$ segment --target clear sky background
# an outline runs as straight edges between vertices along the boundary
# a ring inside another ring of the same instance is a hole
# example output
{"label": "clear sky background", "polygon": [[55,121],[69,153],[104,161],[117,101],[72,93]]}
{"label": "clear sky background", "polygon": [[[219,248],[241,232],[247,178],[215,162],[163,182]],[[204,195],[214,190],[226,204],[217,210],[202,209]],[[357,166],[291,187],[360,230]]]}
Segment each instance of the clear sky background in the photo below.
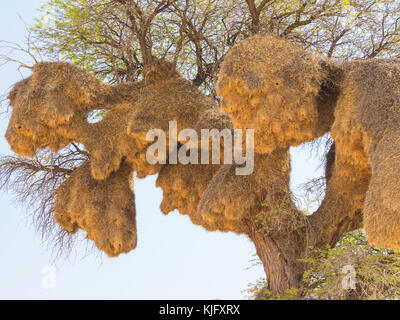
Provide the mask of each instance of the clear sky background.
{"label": "clear sky background", "polygon": [[[250,262],[255,251],[253,244],[245,237],[230,233],[208,232],[198,226],[192,225],[188,217],[180,215],[177,211],[165,217],[159,210],[162,194],[161,189],[155,187],[155,175],[135,182],[136,204],[138,236],[138,246],[134,251],[116,258],[109,258],[102,254],[94,253],[86,255],[86,244],[78,245],[74,254],[67,260],[59,260],[54,264],[51,252],[32,226],[23,208],[15,206],[13,202],[13,195],[0,191],[0,299],[242,299],[246,297],[243,291],[248,284],[265,275],[261,266],[252,267]],[[2,1],[0,8],[0,40],[17,42],[22,44],[26,35],[25,26],[18,15],[29,25],[38,14],[37,9],[46,1],[40,0],[19,0],[15,1]],[[310,178],[320,176],[316,159],[311,157],[308,148],[292,148],[292,171],[291,185],[295,187]],[[15,65],[10,64],[0,68],[0,93],[7,92],[12,84],[22,79]],[[41,272],[48,266],[56,266],[56,288],[48,291],[41,285],[45,275]],[[0,119],[0,153],[4,155],[12,153],[4,137],[8,118],[3,115]]]}

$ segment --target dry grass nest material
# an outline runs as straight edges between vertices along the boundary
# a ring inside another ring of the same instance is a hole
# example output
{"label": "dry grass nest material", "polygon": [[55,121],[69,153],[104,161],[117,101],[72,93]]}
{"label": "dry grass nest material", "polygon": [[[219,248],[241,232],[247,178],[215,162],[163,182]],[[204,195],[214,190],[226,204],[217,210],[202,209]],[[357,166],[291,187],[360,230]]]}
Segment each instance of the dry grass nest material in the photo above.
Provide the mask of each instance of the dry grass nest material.
{"label": "dry grass nest material", "polygon": [[86,162],[72,173],[70,177],[56,190],[55,215],[55,219],[61,227],[70,233],[74,233],[81,229],[87,232],[87,238],[94,241],[99,250],[104,251],[108,256],[112,257],[117,256],[122,253],[126,253],[132,250],[136,247],[137,241],[135,203],[133,188],[133,172],[131,167],[125,163],[122,164],[118,171],[114,172],[105,180],[100,181],[92,178],[90,168],[90,163]]}
{"label": "dry grass nest material", "polygon": [[232,116],[235,128],[250,129],[255,129],[255,150],[259,153],[268,153],[277,148],[284,148],[297,145],[312,140],[328,131],[333,119],[333,104],[329,99],[335,100],[335,95],[328,97],[324,96],[324,91],[335,91],[331,77],[335,77],[339,72],[333,63],[321,57],[318,57],[285,39],[266,34],[250,37],[240,42],[229,50],[222,64],[218,79],[217,92],[222,98],[222,109]]}

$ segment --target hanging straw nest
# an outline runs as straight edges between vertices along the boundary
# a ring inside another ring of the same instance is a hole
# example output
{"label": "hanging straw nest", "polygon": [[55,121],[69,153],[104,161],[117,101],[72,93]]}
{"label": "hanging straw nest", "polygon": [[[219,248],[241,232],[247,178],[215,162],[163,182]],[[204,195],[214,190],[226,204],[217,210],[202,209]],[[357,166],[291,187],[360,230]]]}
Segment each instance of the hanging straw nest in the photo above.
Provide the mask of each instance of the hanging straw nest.
{"label": "hanging straw nest", "polygon": [[170,121],[177,121],[177,132],[179,132],[184,129],[193,128],[199,120],[201,116],[205,111],[218,108],[214,102],[190,82],[179,75],[172,64],[164,61],[158,61],[144,70],[144,74],[146,86],[140,92],[140,96],[136,104],[136,109],[130,121],[128,128],[128,134],[135,139],[141,142],[142,145],[148,146],[153,143],[146,141],[146,135],[149,130],[154,129],[161,129],[166,133],[167,150],[169,150],[169,133]]}
{"label": "hanging straw nest", "polygon": [[[184,150],[195,150],[198,154],[198,159],[199,163],[208,158],[206,157],[202,158],[202,153],[209,155],[208,160],[208,164],[221,164],[226,163],[224,158],[225,152],[229,155],[232,155],[232,161],[233,159],[233,152],[234,136],[232,120],[229,115],[218,108],[213,108],[204,112],[199,120],[194,127],[194,131],[196,132],[198,138],[196,142],[192,143],[192,141],[179,141],[183,144],[182,148],[187,148]],[[232,163],[231,159],[229,159],[230,163]]]}
{"label": "hanging straw nest", "polygon": [[332,129],[332,135],[336,143],[336,153],[339,160],[337,166],[337,172],[342,175],[341,185],[336,186],[343,193],[347,193],[352,196],[352,201],[359,200],[363,205],[364,226],[370,243],[384,247],[400,249],[400,163],[399,159],[400,151],[400,133],[399,129],[400,117],[400,89],[398,85],[400,81],[400,64],[398,60],[366,60],[347,63],[344,67],[345,75],[341,88],[341,92],[335,114],[335,122]]}
{"label": "hanging straw nest", "polygon": [[[59,135],[55,132],[56,130],[44,124],[42,120],[45,116],[44,114],[51,111],[53,107],[42,105],[42,98],[34,95],[41,95],[41,92],[34,91],[32,84],[32,76],[16,84],[10,93],[9,98],[12,108],[12,112],[6,133],[6,138],[13,151],[23,156],[32,157],[35,155],[37,150],[48,146],[55,152],[69,144],[71,140],[65,137]],[[62,110],[63,115],[59,115],[56,120],[65,124],[68,120],[71,113],[68,107]]]}
{"label": "hanging straw nest", "polygon": [[[203,195],[198,206],[198,214],[204,221],[205,228],[209,230],[217,230],[225,232],[232,231],[238,233],[248,233],[248,221],[259,221],[263,228],[272,231],[289,225],[294,228],[299,226],[298,210],[294,208],[291,194],[289,190],[290,159],[288,150],[279,149],[268,155],[262,155],[256,154],[254,172],[250,175],[236,175],[235,165],[225,165],[215,174]],[[291,224],[283,223],[287,220],[291,220]]]}
{"label": "hanging straw nest", "polygon": [[129,121],[135,111],[130,104],[125,103],[115,106],[105,114],[101,121],[88,125],[84,135],[81,140],[90,154],[91,160],[91,168],[92,176],[98,180],[105,180],[113,172],[118,170],[122,161],[129,163],[139,178],[157,173],[162,166],[158,164],[154,165],[149,164],[146,159],[146,151],[147,145],[129,136],[127,130]]}
{"label": "hanging straw nest", "polygon": [[[182,214],[188,215],[193,223],[207,228],[208,227],[197,213],[197,206],[204,192],[214,175],[222,165],[218,164],[212,164],[212,151],[210,147],[209,152],[209,164],[201,164],[201,144],[194,144],[186,143],[180,147],[179,151],[185,148],[186,152],[196,152],[197,156],[198,164],[188,164],[184,165],[180,163],[175,165],[171,164],[164,165],[158,176],[156,185],[162,188],[163,192],[163,200],[161,204],[161,210],[165,215],[176,209]],[[231,134],[232,124],[230,116],[216,108],[205,111],[194,128],[196,131],[200,142],[201,133],[201,129],[217,129],[219,132],[227,128]],[[221,139],[221,148],[224,147],[224,139]],[[220,157],[220,164],[223,160],[223,150]]]}
{"label": "hanging straw nest", "polygon": [[202,129],[209,129],[207,130],[216,129],[220,131],[226,129],[233,129],[233,125],[231,116],[218,108],[213,108],[204,112],[197,123],[194,128],[200,136]]}
{"label": "hanging straw nest", "polygon": [[193,223],[197,225],[201,225],[207,228],[200,216],[197,213],[197,206],[204,192],[214,175],[221,166],[219,165],[190,165],[192,164],[184,165],[180,164],[174,165],[164,165],[158,176],[156,184],[157,187],[161,187],[163,191],[163,199],[160,208],[163,213],[167,214],[177,209],[181,214],[188,215]]}
{"label": "hanging straw nest", "polygon": [[[130,123],[128,130],[131,136],[144,135],[151,129],[160,129],[168,134],[169,125],[169,121],[176,121],[178,126],[178,131],[187,128],[194,128],[200,117],[206,110],[217,108],[215,104],[210,98],[206,96],[196,87],[189,81],[185,79],[177,73],[174,66],[166,62],[159,62],[156,67],[150,68],[145,70],[145,80],[146,86],[140,91],[140,95],[137,104],[137,108]],[[160,64],[164,66],[157,69]]]}
{"label": "hanging straw nest", "polygon": [[[147,141],[147,132],[152,129],[162,129],[166,135],[166,151],[169,151],[169,121],[177,121],[178,132],[185,128],[193,128],[198,121],[200,116],[204,111],[217,108],[212,101],[203,94],[188,81],[182,78],[176,71],[172,64],[162,61],[156,61],[154,65],[147,67],[144,72],[144,80],[131,89],[138,94],[133,102],[127,101],[116,104],[109,110],[101,121],[88,126],[82,141],[91,155],[92,176],[96,179],[106,179],[110,173],[118,169],[119,165],[123,159],[131,165],[139,178],[157,173],[162,168],[160,164],[151,165],[146,158],[147,148],[155,142]],[[114,89],[114,92],[128,92],[130,87],[120,85]]]}
{"label": "hanging straw nest", "polygon": [[[13,110],[6,136],[13,150],[21,155],[33,157],[37,150],[48,146],[55,152],[73,142],[83,143],[91,155],[92,174],[95,179],[102,180],[107,178],[111,172],[118,170],[121,161],[125,159],[131,164],[139,177],[157,173],[160,169],[160,165],[150,165],[146,159],[146,149],[153,143],[146,140],[146,132],[151,129],[163,129],[167,134],[167,149],[169,121],[178,121],[178,130],[185,128],[193,128],[204,111],[217,106],[188,81],[182,78],[176,71],[174,66],[167,62],[157,60],[151,65],[145,68],[144,80],[136,83],[126,83],[114,86],[107,85],[89,73],[68,63],[40,63],[34,67],[32,76],[15,85],[9,96]],[[109,110],[100,122],[93,124],[87,122],[88,112],[98,109]]]}
{"label": "hanging straw nest", "polygon": [[337,77],[340,73],[337,67],[332,63],[309,52],[285,39],[266,34],[253,36],[242,41],[230,49],[225,57],[220,70],[217,88],[217,92],[222,98],[222,108],[232,116],[235,128],[247,128],[255,130],[255,150],[259,153],[268,153],[277,148],[284,148],[297,145],[312,140],[328,131],[333,121],[333,108],[337,94],[337,90],[331,78]]}
{"label": "hanging straw nest", "polygon": [[94,241],[99,250],[104,251],[108,256],[112,257],[117,256],[122,253],[126,253],[132,250],[136,247],[137,240],[134,193],[133,192],[133,172],[130,166],[124,162],[119,170],[111,174],[106,180],[100,181],[93,179],[90,172],[90,163],[86,162],[80,168],[76,169],[66,181],[56,190],[55,219],[60,226],[70,233],[74,233],[80,229],[86,230],[87,238]]}
{"label": "hanging straw nest", "polygon": [[128,83],[115,86],[109,86],[86,71],[68,63],[60,62],[54,63],[46,62],[34,65],[32,76],[15,84],[8,97],[12,108],[12,113],[6,134],[6,138],[15,152],[24,156],[33,157],[38,150],[48,146],[55,153],[73,141],[81,142],[86,133],[88,127],[87,118],[89,112],[96,109],[111,109],[121,101],[127,101],[132,105],[136,99],[137,93],[142,83]]}
{"label": "hanging straw nest", "polygon": [[55,63],[44,62],[34,65],[32,76],[17,83],[9,94],[10,105],[12,106],[12,113],[7,132],[6,137],[14,151],[22,155],[32,157],[37,150],[49,146],[55,152],[64,147],[70,142],[79,140],[85,130],[88,111],[104,108],[112,89],[101,81],[86,71],[70,64],[61,62]]}

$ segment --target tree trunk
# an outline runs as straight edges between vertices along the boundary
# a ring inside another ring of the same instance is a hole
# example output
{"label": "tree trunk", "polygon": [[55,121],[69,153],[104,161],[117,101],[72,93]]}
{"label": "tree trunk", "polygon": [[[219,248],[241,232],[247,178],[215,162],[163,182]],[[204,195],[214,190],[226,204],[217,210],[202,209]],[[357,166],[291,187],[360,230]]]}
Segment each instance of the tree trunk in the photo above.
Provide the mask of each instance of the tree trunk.
{"label": "tree trunk", "polygon": [[[298,241],[298,238],[292,241],[288,240],[293,237],[286,237],[275,239],[257,230],[257,226],[255,224],[251,224],[248,235],[254,244],[256,249],[256,252],[262,263],[266,274],[268,295],[275,295],[284,293],[291,288],[299,288],[302,275],[304,271],[304,262],[297,261],[303,257],[303,241]],[[258,294],[257,299],[261,299],[265,294],[265,290],[263,290]]]}

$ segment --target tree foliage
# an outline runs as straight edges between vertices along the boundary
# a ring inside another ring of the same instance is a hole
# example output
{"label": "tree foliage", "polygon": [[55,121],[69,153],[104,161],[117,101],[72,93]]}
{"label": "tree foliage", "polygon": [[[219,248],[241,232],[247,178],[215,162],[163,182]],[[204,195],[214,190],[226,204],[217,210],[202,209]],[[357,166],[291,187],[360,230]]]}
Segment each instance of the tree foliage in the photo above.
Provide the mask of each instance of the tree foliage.
{"label": "tree foliage", "polygon": [[[342,300],[378,300],[398,300],[400,296],[400,252],[369,246],[363,230],[356,230],[343,236],[333,248],[315,249],[310,247],[310,255],[305,261],[308,267],[304,274],[300,288],[293,288],[284,293],[277,295],[273,295],[265,289],[267,281],[263,278],[250,285],[245,292],[250,299],[262,295],[262,299],[292,299],[313,300],[317,299]],[[349,283],[352,270],[354,273],[354,284]],[[256,258],[253,264],[260,263]]]}
{"label": "tree foliage", "polygon": [[103,0],[49,0],[41,9],[41,14],[32,28],[34,41],[47,58],[68,60],[94,72],[99,76],[113,82],[131,81],[139,78],[148,53],[176,62],[180,71],[197,85],[201,86],[209,92],[214,92],[214,85],[221,61],[230,47],[244,38],[256,33],[269,32],[287,37],[320,54],[340,59],[376,57],[398,57],[400,29],[399,20],[400,6],[398,2],[387,0],[295,0],[289,1],[271,0],[255,1],[179,0],[159,1]]}

